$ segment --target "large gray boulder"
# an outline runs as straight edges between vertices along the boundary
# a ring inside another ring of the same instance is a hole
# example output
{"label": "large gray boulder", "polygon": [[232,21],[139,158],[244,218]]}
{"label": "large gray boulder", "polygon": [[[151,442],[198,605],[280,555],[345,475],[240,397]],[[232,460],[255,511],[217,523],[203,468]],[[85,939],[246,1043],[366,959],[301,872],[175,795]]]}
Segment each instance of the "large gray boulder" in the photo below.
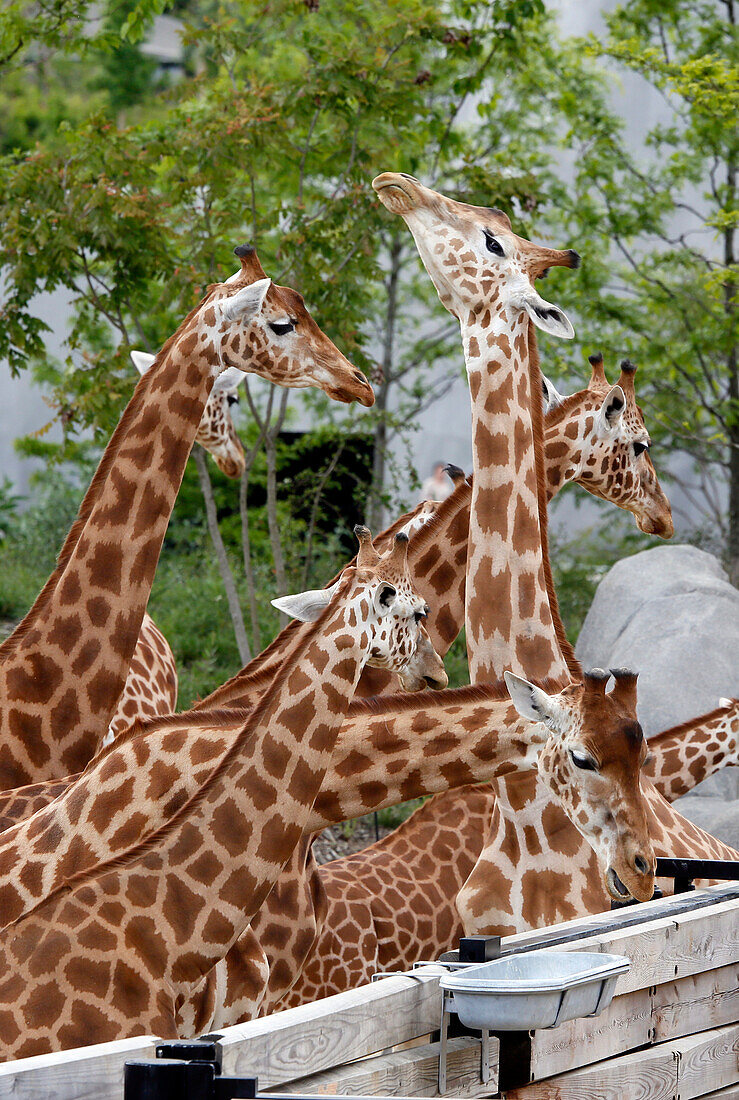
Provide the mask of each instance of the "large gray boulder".
{"label": "large gray boulder", "polygon": [[[663,546],[635,554],[616,563],[600,582],[577,643],[576,652],[583,667],[629,667],[639,672],[638,697],[639,718],[647,736],[716,708],[719,698],[739,696],[739,590],[733,587],[717,558],[690,545]],[[738,768],[730,769],[705,781],[698,790],[700,795],[728,800],[739,796]],[[722,813],[730,809],[724,801]]]}

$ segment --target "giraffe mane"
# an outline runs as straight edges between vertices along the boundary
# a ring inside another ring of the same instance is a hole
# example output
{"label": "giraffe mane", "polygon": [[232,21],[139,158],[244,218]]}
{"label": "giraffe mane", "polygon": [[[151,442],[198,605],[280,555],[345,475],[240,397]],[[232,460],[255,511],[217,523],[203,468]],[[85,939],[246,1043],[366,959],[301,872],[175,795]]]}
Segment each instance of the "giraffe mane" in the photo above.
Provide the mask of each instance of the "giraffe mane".
{"label": "giraffe mane", "polygon": [[566,634],[559,610],[559,606],[552,575],[548,541],[548,510],[547,505],[544,454],[544,417],[542,403],[538,398],[542,391],[540,364],[535,325],[529,320],[528,328],[531,407],[531,414],[536,472],[539,523],[540,527],[542,556],[546,588],[556,637],[569,673],[573,680],[582,680],[582,670]]}
{"label": "giraffe mane", "polygon": [[[346,716],[357,717],[366,714],[371,717],[392,713],[403,713],[414,710],[423,711],[478,703],[482,704],[494,701],[510,700],[510,695],[503,680],[480,684],[473,684],[451,689],[424,691],[423,702],[418,698],[418,693],[400,693],[352,700]],[[539,686],[548,693],[556,692],[561,689],[554,679],[546,678]]]}
{"label": "giraffe mane", "polygon": [[131,421],[138,415],[151,385],[151,377],[156,367],[164,361],[177,337],[212,296],[216,289],[212,286],[201,301],[192,309],[159,351],[151,368],[139,380],[106,448],[80,505],[78,512],[59,553],[53,570],[31,607],[15,630],[0,647],[0,659],[4,659],[13,653],[29,632],[55,590],[67,566],[92,511],[101,493],[113,464],[118,458],[121,445],[125,442]]}
{"label": "giraffe mane", "polygon": [[426,549],[426,544],[435,541],[435,528],[446,520],[446,513],[456,509],[458,504],[458,494],[469,492],[471,487],[469,474],[452,492],[444,501],[439,504],[435,511],[421,529],[411,536],[410,547],[415,554]]}
{"label": "giraffe mane", "polygon": [[[720,718],[726,717],[729,712],[730,708],[720,705],[711,711],[701,715],[693,717],[660,732],[652,737],[646,738],[648,747],[654,744],[660,740],[690,732],[690,730],[700,725],[706,724]],[[731,700],[734,705],[736,700]]]}
{"label": "giraffe mane", "polygon": [[577,410],[579,406],[583,404],[589,396],[595,399],[594,404],[598,402],[598,399],[602,400],[602,395],[596,394],[586,389],[576,391],[576,392],[563,398],[562,402],[549,412],[544,419],[544,426],[547,430],[553,427],[558,427],[569,415]]}
{"label": "giraffe mane", "polygon": [[179,728],[185,726],[198,729],[221,725],[227,727],[246,720],[252,711],[248,708],[227,708],[223,707],[205,710],[191,711],[148,717],[138,717],[111,742],[99,751],[88,763],[83,771],[69,778],[70,783],[89,771],[116,749],[143,735],[148,735],[170,728]]}

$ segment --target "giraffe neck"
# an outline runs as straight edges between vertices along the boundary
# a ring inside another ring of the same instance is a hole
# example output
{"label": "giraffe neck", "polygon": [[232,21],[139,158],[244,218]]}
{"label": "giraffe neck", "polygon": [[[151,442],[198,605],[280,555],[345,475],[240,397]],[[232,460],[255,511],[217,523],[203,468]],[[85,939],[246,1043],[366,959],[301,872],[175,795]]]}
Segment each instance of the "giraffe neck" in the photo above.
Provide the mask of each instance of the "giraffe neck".
{"label": "giraffe neck", "polygon": [[[162,827],[209,783],[242,738],[245,716],[243,711],[213,711],[182,718],[166,717],[127,732],[88,767],[74,784],[62,790],[53,782],[43,791],[28,787],[26,809],[39,812],[19,822],[0,837],[0,926],[13,920],[48,896],[60,881],[122,854]],[[454,786],[483,781],[513,768],[536,765],[530,725],[516,713],[504,689],[487,686],[434,693],[421,713],[412,695],[397,695],[380,702],[357,702],[349,708],[314,803],[306,817],[304,831],[311,834],[327,825]],[[13,795],[9,812],[23,813],[23,791]],[[37,869],[32,876],[23,871],[30,863]]]}
{"label": "giraffe neck", "polygon": [[735,700],[729,707],[720,707],[709,713],[661,732],[649,739],[650,758],[644,768],[645,773],[667,801],[671,802],[691,790],[699,782],[724,767],[739,765],[739,701]]}
{"label": "giraffe neck", "polygon": [[202,412],[219,367],[210,343],[198,358],[192,354],[200,326],[197,318],[185,325],[167,351],[140,382],[111,439],[60,556],[60,563],[24,621],[0,650],[0,787],[16,787],[35,779],[66,776],[87,764],[106,729],[124,683],[137,641],[164,535]]}
{"label": "giraffe neck", "polygon": [[496,306],[482,315],[473,312],[461,326],[471,396],[474,478],[470,513],[465,621],[471,682],[498,679],[507,668],[535,680],[550,678],[567,682],[568,671],[554,624],[547,585],[545,500],[535,444],[541,449],[541,434],[535,431],[532,410],[540,408],[537,359],[528,316]]}

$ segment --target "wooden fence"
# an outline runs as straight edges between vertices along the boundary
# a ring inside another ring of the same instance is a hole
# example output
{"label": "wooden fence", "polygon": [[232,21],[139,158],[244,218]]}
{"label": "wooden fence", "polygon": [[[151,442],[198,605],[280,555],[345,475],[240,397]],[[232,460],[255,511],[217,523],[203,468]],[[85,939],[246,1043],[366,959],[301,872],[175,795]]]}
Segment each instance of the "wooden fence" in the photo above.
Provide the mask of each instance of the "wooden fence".
{"label": "wooden fence", "polygon": [[[708,889],[504,939],[503,948],[517,952],[541,948],[621,953],[631,958],[631,971],[620,979],[612,1005],[600,1017],[569,1022],[554,1030],[503,1034],[490,1040],[490,1081],[480,1081],[481,1040],[472,1034],[450,1039],[446,1095],[457,1097],[505,1097],[509,1100],[613,1100],[739,1100],[739,884]],[[223,1073],[259,1077],[260,1089],[276,1093],[427,1096],[436,1096],[441,967],[431,964],[406,975],[390,976],[353,991],[222,1031]],[[147,1037],[0,1064],[0,1100],[121,1100],[124,1061],[152,1057],[157,1039]]]}

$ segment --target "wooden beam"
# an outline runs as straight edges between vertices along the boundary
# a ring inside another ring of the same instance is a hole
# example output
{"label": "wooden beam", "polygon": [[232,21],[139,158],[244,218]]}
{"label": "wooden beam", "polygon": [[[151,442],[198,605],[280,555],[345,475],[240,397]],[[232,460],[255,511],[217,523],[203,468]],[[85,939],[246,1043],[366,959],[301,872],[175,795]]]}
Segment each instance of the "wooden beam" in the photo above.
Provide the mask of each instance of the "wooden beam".
{"label": "wooden beam", "polygon": [[506,1100],[595,1100],[636,1100],[647,1097],[651,1100],[671,1100],[678,1095],[681,1100],[691,1100],[736,1083],[739,1078],[739,1023],[726,1027],[675,1040],[615,1058],[505,1092]]}
{"label": "wooden beam", "polygon": [[652,1024],[654,1032],[653,1039],[655,1043],[739,1022],[739,962],[718,969],[687,977],[656,987],[653,996]]}
{"label": "wooden beam", "polygon": [[[437,1042],[374,1057],[355,1063],[313,1075],[273,1090],[277,1094],[285,1092],[322,1095],[341,1094],[352,1095],[409,1096],[438,1097],[438,1063],[440,1046]],[[486,1083],[481,1082],[480,1071],[481,1044],[478,1039],[466,1036],[448,1040],[446,1096],[465,1098],[492,1097],[498,1092],[498,1042],[490,1037],[490,1080]]]}
{"label": "wooden beam", "polygon": [[678,1092],[681,1100],[692,1100],[692,1098],[705,1096],[709,1092],[731,1085],[735,1085],[739,1079],[739,1023],[730,1026],[679,1039],[669,1043],[675,1051],[678,1062]]}
{"label": "wooden beam", "polygon": [[511,1039],[511,1033],[500,1033],[501,1081],[509,1087],[539,1080],[621,1054],[650,1043],[652,1028],[652,990],[645,989],[614,999],[611,1004],[599,1017],[571,1020],[556,1028],[539,1030],[530,1033],[527,1041],[521,1042],[516,1038]]}
{"label": "wooden beam", "polygon": [[[718,904],[625,927],[611,927],[604,920],[605,932],[582,939],[576,937],[563,944],[544,948],[548,950],[583,950],[627,955],[631,962],[631,970],[619,979],[617,988],[619,995],[734,963],[739,959],[739,896]],[[530,934],[506,938],[501,942],[504,948],[520,946]],[[572,931],[577,932],[578,921],[569,923]],[[646,903],[645,908],[659,903]]]}
{"label": "wooden beam", "polygon": [[149,1036],[123,1040],[23,1059],[0,1064],[0,1098],[11,1100],[95,1100],[120,1100],[123,1094],[123,1068],[126,1061],[154,1058],[156,1039]]}
{"label": "wooden beam", "polygon": [[666,918],[676,918],[687,912],[695,913],[698,909],[734,899],[739,901],[739,883],[720,883],[714,886],[641,904],[628,906],[614,911],[606,911],[543,928],[534,929],[503,938],[502,945],[509,950],[519,951],[562,945],[560,949],[567,949],[564,945],[575,940],[582,940],[592,936],[598,936]]}
{"label": "wooden beam", "polygon": [[223,1072],[230,1075],[259,1077],[261,1090],[348,1063],[417,1037],[427,1035],[439,1028],[441,1005],[439,980],[444,971],[433,964],[406,975],[392,976],[347,992],[225,1029],[220,1034],[223,1053]]}

